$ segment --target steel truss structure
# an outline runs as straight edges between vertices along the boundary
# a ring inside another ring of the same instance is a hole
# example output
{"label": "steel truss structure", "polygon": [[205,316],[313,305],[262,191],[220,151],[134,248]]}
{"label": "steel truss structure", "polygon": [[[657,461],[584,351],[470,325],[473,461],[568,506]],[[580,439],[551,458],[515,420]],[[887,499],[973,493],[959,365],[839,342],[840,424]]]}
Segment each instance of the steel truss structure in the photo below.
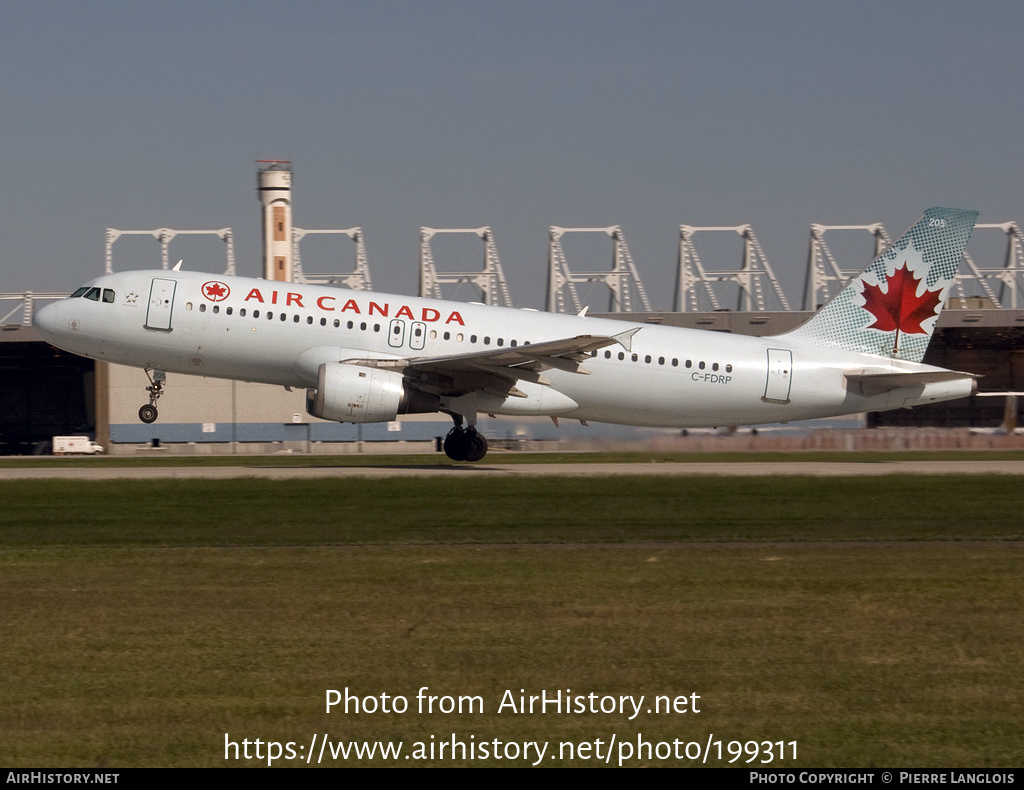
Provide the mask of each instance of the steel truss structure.
{"label": "steel truss structure", "polygon": [[[482,302],[487,305],[513,307],[510,291],[498,255],[492,231],[489,226],[469,229],[441,229],[426,227],[420,227],[419,297],[443,299],[441,285],[471,285],[479,289]],[[484,244],[482,270],[475,272],[437,271],[431,241],[437,234],[471,234],[481,239]]]}
{"label": "steel truss structure", "polygon": [[[356,290],[372,290],[372,280],[369,269],[363,233],[360,227],[344,229],[305,229],[292,227],[293,274],[295,281],[310,284],[322,284],[337,285]],[[355,268],[350,273],[321,273],[311,274],[304,271],[301,264],[300,243],[308,235],[345,235],[355,243]]]}
{"label": "steel truss structure", "polygon": [[[681,226],[673,310],[679,312],[734,310],[744,312],[792,309],[751,226]],[[578,285],[599,284],[609,288],[609,312],[651,312],[652,307],[619,225],[600,228],[550,227],[546,310],[554,312],[584,311]],[[443,299],[441,285],[470,285],[478,289],[484,304],[512,307],[512,300],[490,226],[475,229],[420,227],[419,295]],[[360,226],[346,229],[291,229],[295,281],[312,284],[331,284],[358,290],[372,290],[364,236]],[[954,307],[968,307],[968,298],[981,298],[981,307],[1024,309],[1024,234],[1016,222],[976,224],[973,237],[998,230],[1006,239],[1001,261],[981,266],[971,252],[966,250],[950,296]],[[839,232],[869,233],[876,257],[892,242],[882,223],[859,225],[811,224],[801,310],[814,311],[840,290],[867,264],[867,258],[842,263],[829,243],[827,234]],[[350,273],[306,273],[301,265],[300,244],[304,238],[317,234],[345,235],[355,243],[355,267]],[[232,229],[182,230],[173,229],[125,230],[106,228],[105,273],[113,273],[113,244],[125,235],[149,235],[160,242],[162,269],[170,268],[169,243],[179,235],[215,235],[226,243],[226,275],[236,274]],[[439,234],[471,234],[484,242],[482,270],[438,272],[431,242]],[[612,240],[611,270],[599,271],[571,269],[562,240],[566,234],[601,234]],[[742,250],[737,266],[707,266],[698,253],[694,238],[701,233],[730,233],[742,238]],[[0,294],[0,298],[18,303],[0,319],[1,324],[21,309],[23,326],[30,324],[34,300],[60,298],[64,294],[27,292],[23,294]]]}
{"label": "steel truss structure", "polygon": [[[1001,265],[980,267],[969,251],[965,251],[960,270],[954,282],[949,300],[959,300],[958,307],[967,307],[966,298],[980,296],[990,308],[1021,309],[1024,295],[1024,237],[1016,222],[1001,223],[981,223],[975,225],[973,239],[981,232],[997,230],[1006,236],[1006,245]],[[803,305],[803,310],[814,310],[838,292],[851,279],[864,268],[864,261],[857,262],[853,268],[842,268],[824,238],[827,231],[868,231],[874,238],[874,257],[879,254],[892,242],[881,222],[867,225],[828,225],[812,224],[811,229]]]}
{"label": "steel truss structure", "polygon": [[[726,291],[737,291],[737,300],[734,308],[738,311],[763,311],[777,308],[769,301],[772,295],[782,310],[790,310],[789,303],[750,225],[728,226],[698,226],[681,225],[674,305],[674,312],[718,311],[726,308],[723,303],[728,296]],[[701,261],[694,243],[695,234],[709,232],[737,233],[743,240],[742,256],[738,270],[708,270]]]}
{"label": "steel truss structure", "polygon": [[1020,229],[1015,222],[975,225],[975,233],[980,230],[998,230],[1006,235],[1006,244],[1002,267],[981,268],[977,265],[969,252],[965,251],[963,261],[970,273],[965,274],[962,267],[954,285],[954,290],[958,298],[963,299],[970,295],[965,292],[964,283],[973,283],[996,308],[1020,309],[1022,296],[1022,277],[1024,277],[1024,240]]}
{"label": "steel truss structure", "polygon": [[[22,293],[0,293],[0,302],[15,302],[14,307],[0,317],[0,325],[6,324],[11,317],[20,310],[21,314],[20,326],[31,327],[36,301],[46,301],[66,298],[70,294],[66,292],[33,292],[29,291]],[[3,305],[0,309],[7,306]]]}
{"label": "steel truss structure", "polygon": [[[603,284],[610,290],[608,312],[632,312],[636,309],[634,299],[639,301],[639,307],[645,312],[651,312],[651,306],[620,226],[616,225],[602,228],[568,228],[551,226],[549,232],[549,256],[547,297],[545,309],[550,312],[566,313],[568,308],[579,314],[584,308],[579,296],[577,285],[587,283]],[[612,269],[605,271],[578,271],[570,268],[561,239],[566,233],[602,233],[613,240]]]}
{"label": "steel truss structure", "polygon": [[113,244],[121,237],[127,235],[150,235],[157,239],[161,246],[161,268],[166,271],[169,267],[169,244],[178,235],[215,235],[226,243],[226,262],[225,275],[235,275],[235,263],[233,239],[233,234],[231,228],[224,228],[217,230],[179,230],[167,228],[161,228],[150,230],[122,230],[111,228],[106,228],[105,274],[113,274]]}
{"label": "steel truss structure", "polygon": [[825,234],[829,231],[866,231],[874,237],[874,250],[873,259],[892,243],[881,222],[865,225],[829,225],[811,224],[807,269],[805,281],[802,310],[815,310],[844,287],[846,283],[862,271],[867,264],[863,260],[852,269],[842,269],[837,262],[835,256],[825,240]]}

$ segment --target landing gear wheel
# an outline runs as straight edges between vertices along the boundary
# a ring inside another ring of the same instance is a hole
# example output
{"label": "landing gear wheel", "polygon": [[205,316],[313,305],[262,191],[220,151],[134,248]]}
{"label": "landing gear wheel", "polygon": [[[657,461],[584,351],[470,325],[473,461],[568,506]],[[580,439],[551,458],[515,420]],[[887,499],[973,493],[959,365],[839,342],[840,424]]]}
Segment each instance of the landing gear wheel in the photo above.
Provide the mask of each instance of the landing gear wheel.
{"label": "landing gear wheel", "polygon": [[488,446],[486,438],[480,434],[472,427],[465,429],[460,427],[453,428],[445,438],[443,447],[447,456],[453,460],[475,462],[482,460],[487,452]]}
{"label": "landing gear wheel", "polygon": [[146,389],[149,394],[149,403],[139,408],[138,416],[142,422],[148,424],[152,423],[157,419],[158,413],[155,405],[157,401],[163,393],[163,389],[166,378],[166,373],[162,370],[154,370],[151,377],[150,372],[147,368],[145,372],[150,381],[150,385]]}
{"label": "landing gear wheel", "polygon": [[464,441],[466,446],[466,451],[465,460],[471,462],[476,462],[482,460],[486,454],[488,449],[488,444],[486,439],[483,435],[476,432],[476,430],[471,428],[465,435]]}
{"label": "landing gear wheel", "polygon": [[467,460],[468,446],[466,439],[466,434],[461,427],[455,427],[446,435],[443,445],[444,453],[451,459],[455,461],[463,461]]}

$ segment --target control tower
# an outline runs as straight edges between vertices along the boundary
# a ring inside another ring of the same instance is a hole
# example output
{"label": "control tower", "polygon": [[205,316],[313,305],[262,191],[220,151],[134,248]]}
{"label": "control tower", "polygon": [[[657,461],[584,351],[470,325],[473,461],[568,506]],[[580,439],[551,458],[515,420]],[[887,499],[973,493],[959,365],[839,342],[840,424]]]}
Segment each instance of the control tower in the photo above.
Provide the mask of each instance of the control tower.
{"label": "control tower", "polygon": [[281,160],[258,160],[258,191],[263,210],[263,244],[264,254],[263,277],[270,280],[292,281],[294,274],[292,239],[292,218],[291,195],[292,175],[290,162]]}

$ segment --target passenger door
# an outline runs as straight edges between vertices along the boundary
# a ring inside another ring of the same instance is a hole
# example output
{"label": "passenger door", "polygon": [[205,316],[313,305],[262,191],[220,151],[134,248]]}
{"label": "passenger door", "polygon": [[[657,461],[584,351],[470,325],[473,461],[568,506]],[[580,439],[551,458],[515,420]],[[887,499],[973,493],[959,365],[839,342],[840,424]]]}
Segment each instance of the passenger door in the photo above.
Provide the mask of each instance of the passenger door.
{"label": "passenger door", "polygon": [[146,329],[165,331],[172,331],[172,318],[173,302],[176,285],[176,280],[155,277],[152,281],[145,326]]}
{"label": "passenger door", "polygon": [[774,349],[767,349],[768,363],[766,387],[763,400],[776,403],[789,403],[792,379],[792,352],[788,350]]}

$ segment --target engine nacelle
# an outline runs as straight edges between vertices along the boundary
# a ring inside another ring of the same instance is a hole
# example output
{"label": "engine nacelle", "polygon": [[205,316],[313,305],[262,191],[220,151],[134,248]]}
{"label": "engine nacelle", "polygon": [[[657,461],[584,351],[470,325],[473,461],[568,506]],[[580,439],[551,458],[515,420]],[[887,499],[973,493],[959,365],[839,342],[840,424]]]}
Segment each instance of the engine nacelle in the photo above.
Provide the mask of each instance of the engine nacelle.
{"label": "engine nacelle", "polygon": [[411,390],[404,385],[402,373],[337,362],[332,362],[319,365],[317,390],[307,390],[307,413],[319,418],[339,422],[362,423],[393,421],[399,413],[428,413],[437,411],[439,399],[435,396]]}

